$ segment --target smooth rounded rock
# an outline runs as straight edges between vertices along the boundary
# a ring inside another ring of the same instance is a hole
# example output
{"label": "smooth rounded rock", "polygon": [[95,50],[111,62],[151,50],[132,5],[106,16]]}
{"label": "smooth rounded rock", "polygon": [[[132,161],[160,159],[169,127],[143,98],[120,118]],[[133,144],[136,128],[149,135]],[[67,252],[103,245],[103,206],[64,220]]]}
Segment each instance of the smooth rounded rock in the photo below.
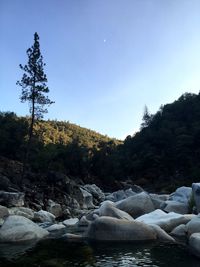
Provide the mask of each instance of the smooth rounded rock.
{"label": "smooth rounded rock", "polygon": [[136,218],[142,215],[150,212],[154,210],[155,210],[154,206],[150,197],[147,193],[143,192],[130,197],[129,197],[124,200],[117,202],[116,205],[117,208],[126,212],[132,216],[134,218]]}
{"label": "smooth rounded rock", "polygon": [[192,219],[186,224],[186,229],[188,236],[189,236],[194,233],[200,233],[200,214],[197,216],[196,216]]}
{"label": "smooth rounded rock", "polygon": [[44,229],[43,229],[36,224],[30,220],[24,217],[16,215],[12,215],[8,217],[7,217],[2,226],[0,229],[0,242],[19,242],[30,241],[43,238],[47,236],[48,236],[49,232]]}
{"label": "smooth rounded rock", "polygon": [[145,241],[156,240],[157,237],[155,231],[149,226],[143,223],[135,221],[131,221],[118,219],[110,217],[99,217],[89,225],[88,230],[86,233],[86,237],[89,239],[97,241]]}
{"label": "smooth rounded rock", "polygon": [[200,257],[200,233],[194,233],[190,236],[189,241],[189,248],[192,254],[193,254],[198,257]]}
{"label": "smooth rounded rock", "polygon": [[186,233],[187,229],[186,231],[186,225],[184,224],[180,224],[182,225],[179,225],[172,230],[170,234],[176,237],[180,238],[184,238],[186,237]]}

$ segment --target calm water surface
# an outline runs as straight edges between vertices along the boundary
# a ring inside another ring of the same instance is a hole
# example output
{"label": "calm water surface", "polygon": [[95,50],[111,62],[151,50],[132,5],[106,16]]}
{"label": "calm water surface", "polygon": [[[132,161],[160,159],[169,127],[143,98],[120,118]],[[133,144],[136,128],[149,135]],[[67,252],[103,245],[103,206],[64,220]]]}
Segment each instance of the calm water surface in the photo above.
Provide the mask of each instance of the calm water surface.
{"label": "calm water surface", "polygon": [[61,240],[47,240],[39,243],[33,247],[32,244],[28,247],[24,245],[13,246],[9,245],[0,245],[0,267],[69,267],[73,266],[90,267],[108,267],[112,266],[127,267],[131,266],[132,267],[177,267],[200,267],[200,260],[190,255],[184,246],[174,245],[163,245],[147,244],[143,245],[133,244],[97,244],[73,245]]}

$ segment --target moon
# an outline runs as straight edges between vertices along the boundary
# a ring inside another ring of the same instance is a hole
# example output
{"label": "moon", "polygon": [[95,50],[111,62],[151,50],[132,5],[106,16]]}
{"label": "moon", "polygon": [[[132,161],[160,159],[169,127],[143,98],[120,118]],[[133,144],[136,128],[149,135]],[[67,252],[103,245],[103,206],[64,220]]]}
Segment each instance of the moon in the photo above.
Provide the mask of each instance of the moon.
{"label": "moon", "polygon": [[105,44],[106,40],[106,39],[104,39],[103,41]]}

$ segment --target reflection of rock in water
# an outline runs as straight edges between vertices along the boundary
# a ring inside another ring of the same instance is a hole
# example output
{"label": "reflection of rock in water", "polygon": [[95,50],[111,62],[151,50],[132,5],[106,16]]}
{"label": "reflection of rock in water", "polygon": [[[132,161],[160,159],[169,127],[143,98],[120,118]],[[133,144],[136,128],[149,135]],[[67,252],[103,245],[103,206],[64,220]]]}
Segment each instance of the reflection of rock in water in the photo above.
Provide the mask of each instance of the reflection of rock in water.
{"label": "reflection of rock in water", "polygon": [[[132,243],[128,244],[104,243],[78,244],[69,244],[61,240],[49,239],[41,241],[33,248],[23,245],[0,245],[0,267],[70,267],[74,266],[87,267],[108,267],[112,266],[129,267],[131,266],[136,267],[152,266],[173,267],[186,267],[190,266],[195,267],[199,267],[199,260],[186,253],[185,247],[174,245],[162,245],[162,246],[150,243],[148,244],[134,244]],[[2,256],[6,256],[8,260],[2,260]]]}
{"label": "reflection of rock in water", "polygon": [[36,242],[37,241],[33,241],[33,242],[22,243],[18,244],[10,244],[12,243],[4,244],[0,244],[0,258],[5,258],[9,260],[13,260],[22,256],[29,250],[31,249],[35,246]]}

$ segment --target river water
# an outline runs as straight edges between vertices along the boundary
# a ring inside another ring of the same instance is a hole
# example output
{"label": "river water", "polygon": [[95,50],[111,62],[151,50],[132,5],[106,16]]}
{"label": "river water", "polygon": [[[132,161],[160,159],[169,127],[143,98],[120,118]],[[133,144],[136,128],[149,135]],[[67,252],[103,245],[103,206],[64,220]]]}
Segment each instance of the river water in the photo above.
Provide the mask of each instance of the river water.
{"label": "river water", "polygon": [[97,244],[69,244],[62,240],[45,240],[33,246],[33,244],[25,245],[0,245],[0,267],[71,267],[75,266],[88,267],[139,267],[196,267],[200,267],[200,260],[191,255],[188,251],[185,246],[179,245],[139,244],[115,244],[111,243]]}

